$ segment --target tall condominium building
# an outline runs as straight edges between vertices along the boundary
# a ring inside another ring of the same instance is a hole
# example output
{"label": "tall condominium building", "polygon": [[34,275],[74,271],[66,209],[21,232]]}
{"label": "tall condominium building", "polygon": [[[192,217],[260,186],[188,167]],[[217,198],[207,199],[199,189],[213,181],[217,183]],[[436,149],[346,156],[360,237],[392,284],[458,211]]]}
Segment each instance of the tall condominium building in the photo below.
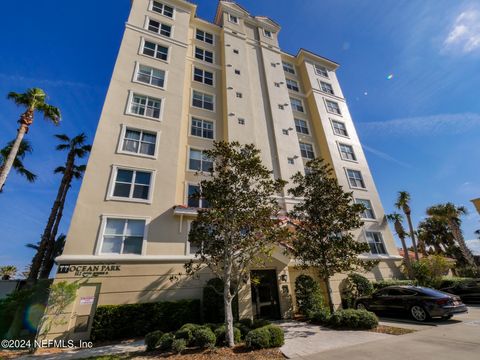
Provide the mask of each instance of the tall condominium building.
{"label": "tall condominium building", "polygon": [[[358,240],[368,242],[372,253],[363,255],[367,259],[380,259],[380,264],[367,276],[378,279],[397,276],[399,256],[393,239],[384,219],[384,211],[337,77],[338,64],[302,48],[295,56],[281,50],[278,40],[280,26],[268,17],[252,15],[234,1],[219,1],[214,23],[196,17],[196,5],[184,0],[133,0],[129,17],[97,130],[90,159],[75,209],[63,255],[57,259],[59,265],[56,281],[86,279],[69,311],[72,315],[67,323],[52,330],[51,337],[68,334],[73,338],[88,338],[96,306],[201,297],[203,286],[210,276],[207,272],[198,278],[175,282],[170,275],[179,273],[197,250],[188,241],[189,226],[204,202],[190,196],[197,190],[200,179],[195,172],[211,167],[203,152],[219,140],[253,143],[260,149],[263,162],[277,178],[289,179],[297,172],[304,172],[307,160],[320,156],[332,165],[339,183],[348,191],[352,191],[356,201],[365,205],[364,227],[355,232]],[[294,282],[300,272],[279,247],[261,268],[251,269],[263,279],[253,296],[249,284],[242,290],[239,300],[240,316],[286,318],[294,311]],[[340,304],[339,283],[345,276],[340,274],[332,280],[335,304]],[[286,211],[290,209],[295,200],[285,194],[279,201]]]}

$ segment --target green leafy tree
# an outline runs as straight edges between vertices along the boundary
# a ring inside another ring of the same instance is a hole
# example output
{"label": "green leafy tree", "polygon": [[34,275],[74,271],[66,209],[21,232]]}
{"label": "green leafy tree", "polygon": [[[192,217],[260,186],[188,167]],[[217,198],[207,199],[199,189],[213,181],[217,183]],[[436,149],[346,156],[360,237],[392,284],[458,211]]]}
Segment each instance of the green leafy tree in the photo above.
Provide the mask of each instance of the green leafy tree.
{"label": "green leafy tree", "polygon": [[9,280],[17,274],[17,269],[15,266],[11,265],[6,265],[8,266],[1,266],[0,269],[0,274],[1,280]]}
{"label": "green leafy tree", "polygon": [[28,89],[26,93],[21,94],[13,92],[9,93],[7,98],[13,100],[17,105],[27,108],[21,116],[18,122],[20,124],[16,138],[13,143],[6,159],[3,165],[0,169],[0,189],[2,189],[18,154],[22,142],[25,135],[28,131],[34,120],[34,116],[35,112],[42,113],[45,119],[51,121],[56,125],[59,123],[61,114],[59,109],[46,103],[46,94],[42,89],[36,88]]}
{"label": "green leafy tree", "polygon": [[416,239],[415,236],[415,230],[412,223],[411,214],[410,202],[411,198],[409,193],[406,191],[400,191],[398,194],[397,201],[394,206],[398,209],[403,211],[407,219],[408,224],[409,228],[409,234],[412,240],[413,250],[414,250],[415,258],[418,262],[419,257]]}
{"label": "green leafy tree", "polygon": [[457,207],[452,203],[446,203],[433,206],[427,209],[427,214],[434,218],[441,219],[446,221],[461,251],[463,257],[466,263],[470,266],[476,266],[475,260],[471,251],[467,246],[465,241],[463,235],[461,228],[461,216],[466,215],[467,211],[465,207],[461,206]]}
{"label": "green leafy tree", "polygon": [[397,235],[401,241],[404,254],[404,263],[407,270],[408,277],[412,279],[412,267],[408,247],[406,243],[406,238],[407,234],[404,228],[402,223],[403,219],[402,215],[397,213],[393,213],[385,216],[387,220],[388,220],[394,224],[395,232],[396,230]]}
{"label": "green leafy tree", "polygon": [[456,244],[453,234],[448,225],[448,223],[445,219],[436,217],[427,217],[426,219],[420,222],[417,228],[418,238],[419,242],[422,241],[425,245],[427,249],[427,253],[430,254],[443,255],[456,258],[454,248],[458,248]]}
{"label": "green leafy tree", "polygon": [[447,274],[449,270],[454,264],[445,257],[440,255],[432,255],[427,257],[424,257],[418,261],[416,261],[412,264],[413,274],[415,279],[420,286],[424,286],[438,288],[442,281],[442,277]]}
{"label": "green leafy tree", "polygon": [[[34,183],[38,176],[26,169],[23,163],[23,161],[26,155],[32,153],[33,149],[29,141],[25,139],[20,143],[19,149],[18,147],[17,155],[13,162],[12,167],[18,174],[26,178],[28,182]],[[5,147],[0,150],[0,173],[1,173],[10,153],[12,148],[14,144],[14,141],[10,141]],[[0,192],[2,192],[2,188],[0,188]]]}
{"label": "green leafy tree", "polygon": [[287,230],[281,227],[281,223],[278,219],[279,206],[275,198],[283,189],[285,182],[281,180],[274,180],[270,171],[262,165],[259,150],[253,145],[241,145],[237,142],[215,142],[213,149],[205,152],[206,156],[213,161],[213,168],[209,173],[210,177],[200,182],[201,193],[197,194],[210,204],[210,208],[199,210],[198,217],[193,221],[188,240],[200,249],[196,254],[196,261],[185,264],[187,274],[193,274],[207,266],[223,283],[223,296],[225,313],[226,341],[230,347],[234,346],[234,339],[232,301],[241,287],[248,279],[250,269],[255,266],[262,266],[265,257],[271,253],[274,244],[286,236]]}
{"label": "green leafy tree", "polygon": [[295,283],[295,295],[297,306],[299,313],[300,313],[309,317],[312,314],[319,311],[323,309],[323,298],[321,289],[319,283],[310,276],[303,274],[296,278]]}
{"label": "green leafy tree", "polygon": [[[90,145],[85,144],[87,137],[83,133],[72,138],[63,134],[54,136],[62,142],[55,148],[60,151],[68,151],[65,167],[57,168],[55,172],[63,174],[61,182],[52,208],[37,251],[33,259],[28,279],[30,281],[34,281],[38,278],[44,259],[50,259],[55,243],[55,238],[56,234],[68,191],[70,189],[72,180],[76,177],[80,178],[85,167],[79,167],[74,163],[77,158],[83,158],[87,156],[91,149]],[[41,275],[42,278],[47,278],[48,274],[45,270]]]}
{"label": "green leafy tree", "polygon": [[292,178],[295,187],[289,190],[289,194],[304,200],[295,206],[289,215],[294,221],[295,235],[291,245],[293,255],[299,262],[302,268],[315,268],[321,278],[326,284],[330,310],[333,314],[334,308],[331,293],[330,278],[337,273],[355,271],[359,269],[371,269],[377,262],[367,261],[358,256],[370,251],[369,245],[365,242],[357,241],[351,232],[364,224],[360,219],[360,215],[365,209],[363,205],[355,203],[351,192],[345,192],[333,175],[333,170],[320,159],[314,159],[305,164],[311,171],[305,175],[298,173]]}

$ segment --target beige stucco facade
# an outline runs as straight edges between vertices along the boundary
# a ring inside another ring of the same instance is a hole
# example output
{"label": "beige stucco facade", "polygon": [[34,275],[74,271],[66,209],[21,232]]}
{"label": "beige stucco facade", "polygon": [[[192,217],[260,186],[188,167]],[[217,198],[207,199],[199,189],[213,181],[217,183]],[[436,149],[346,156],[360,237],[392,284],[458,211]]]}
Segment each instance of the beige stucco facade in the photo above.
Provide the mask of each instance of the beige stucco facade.
{"label": "beige stucco facade", "polygon": [[[212,276],[206,272],[197,279],[172,280],[171,276],[182,272],[184,264],[193,258],[187,239],[189,226],[197,211],[188,198],[189,186],[199,182],[195,167],[203,165],[196,151],[212,148],[213,140],[238,141],[242,143],[253,143],[260,149],[264,163],[278,178],[289,179],[296,171],[304,172],[308,156],[322,157],[333,166],[338,182],[358,199],[368,200],[372,206],[363,228],[355,232],[359,241],[377,241],[372,254],[366,254],[365,258],[379,259],[381,264],[367,276],[377,279],[399,276],[397,265],[400,259],[391,233],[384,219],[384,211],[339,83],[335,74],[339,64],[305,50],[293,55],[282,52],[278,43],[279,25],[265,17],[254,17],[238,5],[228,1],[220,1],[214,24],[196,17],[196,6],[184,0],[132,0],[132,6],[97,130],[91,154],[70,227],[63,255],[57,259],[59,270],[55,280],[84,281],[75,303],[66,311],[67,323],[52,330],[51,337],[87,338],[96,306],[201,297],[203,284]],[[272,257],[265,260],[265,268],[276,272],[281,317],[290,317],[293,313],[295,279],[300,273],[281,249],[277,249]],[[254,316],[250,287],[245,285],[239,296],[241,316]],[[340,304],[338,285],[344,276],[338,275],[332,281],[335,304]],[[288,211],[296,201],[285,194],[278,201]],[[349,179],[347,170],[353,170],[361,178]],[[293,105],[291,99],[300,100]]]}

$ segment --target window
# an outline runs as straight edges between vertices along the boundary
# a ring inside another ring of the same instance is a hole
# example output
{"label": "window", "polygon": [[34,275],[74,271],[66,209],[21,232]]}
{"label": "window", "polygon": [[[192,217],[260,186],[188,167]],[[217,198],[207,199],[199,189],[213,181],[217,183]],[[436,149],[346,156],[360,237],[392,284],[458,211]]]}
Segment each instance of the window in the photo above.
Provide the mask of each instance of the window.
{"label": "window", "polygon": [[348,133],[346,127],[344,123],[339,121],[333,120],[332,119],[332,124],[334,133],[337,135],[344,136],[348,137]]}
{"label": "window", "polygon": [[214,42],[213,38],[214,40],[213,34],[197,29],[196,32],[196,39],[204,42],[209,44],[213,44]]}
{"label": "window", "polygon": [[194,80],[198,82],[213,86],[214,82],[213,77],[213,73],[205,70],[200,69],[195,67],[194,70]]}
{"label": "window", "polygon": [[195,58],[209,63],[213,63],[213,52],[196,47],[195,50]]}
{"label": "window", "polygon": [[304,135],[309,135],[309,131],[308,126],[306,121],[299,119],[294,119],[297,133],[306,134]]}
{"label": "window", "polygon": [[334,95],[334,92],[331,84],[321,81],[320,80],[321,90],[324,92]]}
{"label": "window", "polygon": [[375,216],[372,205],[370,200],[366,199],[355,199],[355,202],[364,206],[366,208],[365,209],[361,216],[362,216],[363,219],[375,219]]}
{"label": "window", "polygon": [[315,157],[313,146],[310,144],[300,142],[299,144],[302,157],[308,159],[314,159]]}
{"label": "window", "polygon": [[366,188],[365,183],[363,179],[363,177],[360,171],[355,170],[347,169],[347,174],[349,182],[351,187],[358,188]]}
{"label": "window", "polygon": [[174,10],[174,8],[170,6],[164,4],[157,1],[153,1],[152,10],[153,11],[168,17],[171,18],[173,18]]}
{"label": "window", "polygon": [[136,254],[141,255],[145,229],[145,220],[122,219],[108,218],[106,220],[101,250],[101,254]]}
{"label": "window", "polygon": [[145,40],[142,52],[145,55],[159,59],[166,61],[167,61],[168,57],[168,48],[152,42],[146,41]]}
{"label": "window", "polygon": [[370,250],[372,254],[387,254],[383,240],[381,233],[377,232],[371,232],[367,231],[366,234],[367,241],[370,247]]}
{"label": "window", "polygon": [[342,159],[356,161],[357,159],[352,146],[351,145],[343,144],[340,143],[339,146],[340,151]]}
{"label": "window", "polygon": [[291,98],[290,101],[291,101],[291,105],[293,110],[299,112],[304,112],[304,108],[301,100],[293,98]]}
{"label": "window", "polygon": [[325,100],[326,102],[327,110],[332,113],[339,114],[337,115],[341,115],[340,107],[339,107],[338,103],[329,100]]}
{"label": "window", "polygon": [[239,98],[243,98],[243,94],[239,92],[236,92],[236,97]]}
{"label": "window", "polygon": [[164,87],[165,77],[165,71],[156,69],[148,66],[140,65],[139,64],[136,76],[136,81],[150,85],[162,88]]}
{"label": "window", "polygon": [[245,119],[241,118],[238,118],[238,124],[243,125],[245,125]]}
{"label": "window", "polygon": [[234,49],[233,52],[235,54],[239,54],[239,50],[238,49]]}
{"label": "window", "polygon": [[284,71],[291,74],[295,74],[295,69],[293,65],[291,63],[283,62],[283,67]]}
{"label": "window", "polygon": [[235,68],[235,73],[236,75],[240,75],[241,74],[240,70],[236,69]]}
{"label": "window", "polygon": [[203,198],[199,196],[200,194],[200,186],[198,185],[193,185],[189,184],[188,187],[188,196],[187,203],[188,207],[197,208],[209,208],[210,206],[207,201]]}
{"label": "window", "polygon": [[214,109],[214,100],[213,95],[206,94],[198,91],[193,90],[193,94],[192,101],[192,106],[199,108],[200,108],[213,111]]}
{"label": "window", "polygon": [[235,24],[238,24],[239,21],[237,16],[235,16],[231,14],[229,14],[229,21]]}
{"label": "window", "polygon": [[130,111],[131,114],[157,119],[160,119],[161,111],[161,104],[163,100],[137,94],[133,94],[131,102]]}
{"label": "window", "polygon": [[323,66],[316,64],[315,65],[315,73],[318,75],[328,78],[328,73],[327,69]]}
{"label": "window", "polygon": [[286,80],[286,84],[288,89],[297,92],[299,92],[299,87],[297,82],[293,80],[287,79]]}
{"label": "window", "polygon": [[157,34],[163,35],[164,36],[169,37],[171,36],[172,28],[170,25],[164,24],[161,23],[152,19],[149,19],[148,26],[148,30]]}
{"label": "window", "polygon": [[213,168],[213,162],[206,156],[202,150],[190,149],[189,158],[189,170],[200,171],[210,172]]}
{"label": "window", "polygon": [[191,127],[191,135],[194,136],[210,139],[214,139],[214,135],[213,122],[196,118],[192,118]]}
{"label": "window", "polygon": [[272,32],[268,30],[264,29],[263,30],[265,37],[270,38],[272,38]]}
{"label": "window", "polygon": [[114,197],[130,199],[147,200],[149,199],[151,177],[152,173],[148,172],[124,169],[117,169],[115,176],[115,181],[112,196]]}
{"label": "window", "polygon": [[125,133],[122,145],[122,151],[131,153],[151,156],[155,156],[155,152],[157,136],[155,133],[148,132],[141,130],[137,130],[126,128]]}

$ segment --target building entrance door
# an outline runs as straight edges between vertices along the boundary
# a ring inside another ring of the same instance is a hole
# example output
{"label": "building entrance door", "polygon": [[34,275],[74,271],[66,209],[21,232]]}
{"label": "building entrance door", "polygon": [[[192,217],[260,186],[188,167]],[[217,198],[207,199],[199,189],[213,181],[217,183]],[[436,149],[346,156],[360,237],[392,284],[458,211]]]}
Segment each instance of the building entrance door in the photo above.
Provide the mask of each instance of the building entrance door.
{"label": "building entrance door", "polygon": [[255,270],[251,272],[251,284],[252,303],[254,318],[258,318],[274,320],[280,319],[280,309],[277,278],[276,270]]}

